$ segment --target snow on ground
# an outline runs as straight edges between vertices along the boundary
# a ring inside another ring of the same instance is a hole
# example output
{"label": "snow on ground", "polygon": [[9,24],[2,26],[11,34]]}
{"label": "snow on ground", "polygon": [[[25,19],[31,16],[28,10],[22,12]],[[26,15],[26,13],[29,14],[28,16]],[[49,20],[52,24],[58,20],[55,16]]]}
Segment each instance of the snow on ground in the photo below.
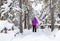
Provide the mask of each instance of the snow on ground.
{"label": "snow on ground", "polygon": [[[14,36],[18,31],[19,33],[19,31],[16,27],[14,31],[8,31],[8,33],[7,34],[3,33],[0,33],[0,41],[60,41],[59,37],[60,39],[60,30],[59,32],[56,28],[52,33],[51,30],[47,27],[44,29],[39,29],[38,27],[37,32],[32,32],[32,29],[29,30],[27,29],[24,30],[23,34],[20,33],[15,36]],[[9,28],[8,29],[12,27],[13,24],[8,22],[7,20],[3,21],[5,20],[1,21],[0,19],[0,30],[4,28],[5,27]]]}
{"label": "snow on ground", "polygon": [[13,23],[9,23],[7,20],[3,21],[5,20],[0,20],[0,31],[4,29],[6,26],[7,29],[11,29],[14,24]]}
{"label": "snow on ground", "polygon": [[13,37],[14,34],[10,32],[11,33],[6,34],[4,33],[0,33],[0,41],[11,41],[12,40],[14,36]]}
{"label": "snow on ground", "polygon": [[15,36],[14,35],[18,32],[16,28],[14,31],[8,31],[8,33],[7,34],[3,33],[0,33],[0,41],[60,41],[59,37],[60,39],[60,30],[59,32],[57,28],[54,28],[56,29],[52,32],[51,33],[51,29],[46,27],[45,29],[39,29],[38,27],[37,32],[32,32],[32,29],[29,30],[27,29],[24,30],[23,34],[20,33]]}
{"label": "snow on ground", "polygon": [[[60,40],[59,37],[60,39],[59,35],[60,36],[58,33],[60,33],[60,30],[59,32],[56,28],[52,33],[49,28],[47,31],[47,28],[45,29],[41,30],[43,29],[38,29],[37,32],[33,32],[30,30],[24,30],[24,31],[23,35],[20,34],[15,37],[12,41],[58,41]],[[57,40],[57,39],[58,39],[59,40]]]}

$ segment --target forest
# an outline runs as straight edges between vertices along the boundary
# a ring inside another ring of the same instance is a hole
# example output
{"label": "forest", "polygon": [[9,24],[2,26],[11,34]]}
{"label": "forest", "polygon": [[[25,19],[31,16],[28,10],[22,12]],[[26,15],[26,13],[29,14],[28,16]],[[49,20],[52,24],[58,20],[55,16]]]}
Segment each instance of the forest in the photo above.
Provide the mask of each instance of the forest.
{"label": "forest", "polygon": [[[59,41],[60,39],[59,38],[60,34],[59,36],[60,32],[60,0],[0,0],[0,40],[3,41],[46,41],[44,40],[49,41]],[[35,33],[34,31],[35,29]]]}

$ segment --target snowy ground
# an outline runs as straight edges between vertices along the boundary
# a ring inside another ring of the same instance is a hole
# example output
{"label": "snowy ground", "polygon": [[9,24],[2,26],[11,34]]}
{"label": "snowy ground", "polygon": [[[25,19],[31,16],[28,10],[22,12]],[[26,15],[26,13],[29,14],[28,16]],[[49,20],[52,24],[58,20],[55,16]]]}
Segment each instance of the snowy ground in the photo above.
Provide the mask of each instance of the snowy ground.
{"label": "snowy ground", "polygon": [[60,35],[57,33],[60,33],[60,30],[59,32],[56,28],[52,33],[49,28],[47,31],[47,28],[45,29],[41,30],[43,29],[38,29],[37,32],[32,32],[32,30],[28,30],[30,31],[26,30],[24,31],[23,35],[20,35],[20,34],[15,37],[12,41],[59,41],[60,40],[59,37]]}
{"label": "snowy ground", "polygon": [[[32,29],[29,30],[25,29],[22,35],[21,33],[20,33],[15,36],[16,33],[19,32],[18,28],[17,27],[13,28],[16,30],[12,31],[12,30],[7,32],[6,34],[4,33],[0,33],[0,41],[60,41],[59,37],[60,39],[60,31],[58,31],[57,27],[52,33],[50,29],[46,27],[47,28],[43,29],[38,28],[37,31],[38,32],[32,32]],[[4,30],[4,27],[8,28],[8,29],[12,27],[13,25],[13,23],[9,23],[7,20],[3,21],[5,20],[1,21],[0,19],[0,32],[3,28]]]}
{"label": "snowy ground", "polygon": [[57,30],[59,29],[55,29],[52,33],[49,28],[44,28],[46,29],[41,30],[43,29],[37,29],[37,32],[32,32],[32,29],[29,30],[25,29],[23,34],[20,33],[15,36],[14,35],[16,34],[17,30],[16,28],[14,31],[8,31],[8,33],[7,34],[3,33],[0,33],[0,41],[60,41],[59,37],[60,39],[60,31]]}

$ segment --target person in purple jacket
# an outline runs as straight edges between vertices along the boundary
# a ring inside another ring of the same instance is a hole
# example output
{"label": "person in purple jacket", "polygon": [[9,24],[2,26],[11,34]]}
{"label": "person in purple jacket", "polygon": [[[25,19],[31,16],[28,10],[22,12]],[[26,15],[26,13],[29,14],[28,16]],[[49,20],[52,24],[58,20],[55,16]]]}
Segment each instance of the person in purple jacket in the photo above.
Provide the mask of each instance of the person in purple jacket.
{"label": "person in purple jacket", "polygon": [[37,32],[36,31],[37,20],[35,16],[34,16],[32,20],[33,32]]}

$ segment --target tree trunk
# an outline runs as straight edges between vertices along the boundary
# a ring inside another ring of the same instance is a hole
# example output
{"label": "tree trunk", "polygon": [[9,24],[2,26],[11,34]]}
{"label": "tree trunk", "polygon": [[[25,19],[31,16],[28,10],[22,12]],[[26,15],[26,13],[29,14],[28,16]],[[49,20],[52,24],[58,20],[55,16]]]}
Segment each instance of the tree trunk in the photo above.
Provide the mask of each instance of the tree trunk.
{"label": "tree trunk", "polygon": [[26,18],[27,18],[26,15],[26,10],[25,12],[25,18],[24,29],[28,28],[27,27],[26,21],[27,23]]}
{"label": "tree trunk", "polygon": [[25,20],[24,29],[28,28],[27,27],[27,8],[28,10],[27,6],[28,2],[27,4],[28,0],[24,0],[25,2],[26,9],[25,12]]}
{"label": "tree trunk", "polygon": [[29,4],[29,0],[26,0],[25,3],[25,4],[27,7],[27,13],[25,14],[27,14],[26,18],[27,24],[28,29],[30,29],[29,24],[30,23],[29,18],[29,8],[28,10],[29,6],[28,8]]}
{"label": "tree trunk", "polygon": [[53,8],[51,8],[51,31],[55,30],[54,29],[54,15]]}
{"label": "tree trunk", "polygon": [[[20,33],[23,33],[22,21],[22,11],[20,13],[20,23],[19,30],[20,28]],[[22,1],[22,0],[19,0],[19,5],[22,10]]]}
{"label": "tree trunk", "polygon": [[1,5],[1,0],[0,1],[0,7]]}
{"label": "tree trunk", "polygon": [[0,8],[2,4],[2,0],[0,0]]}
{"label": "tree trunk", "polygon": [[55,30],[54,29],[54,6],[51,5],[54,5],[54,0],[50,0],[50,6],[51,18],[51,31]]}
{"label": "tree trunk", "polygon": [[28,9],[27,20],[28,29],[30,29],[29,22],[30,24],[29,17],[29,11]]}

